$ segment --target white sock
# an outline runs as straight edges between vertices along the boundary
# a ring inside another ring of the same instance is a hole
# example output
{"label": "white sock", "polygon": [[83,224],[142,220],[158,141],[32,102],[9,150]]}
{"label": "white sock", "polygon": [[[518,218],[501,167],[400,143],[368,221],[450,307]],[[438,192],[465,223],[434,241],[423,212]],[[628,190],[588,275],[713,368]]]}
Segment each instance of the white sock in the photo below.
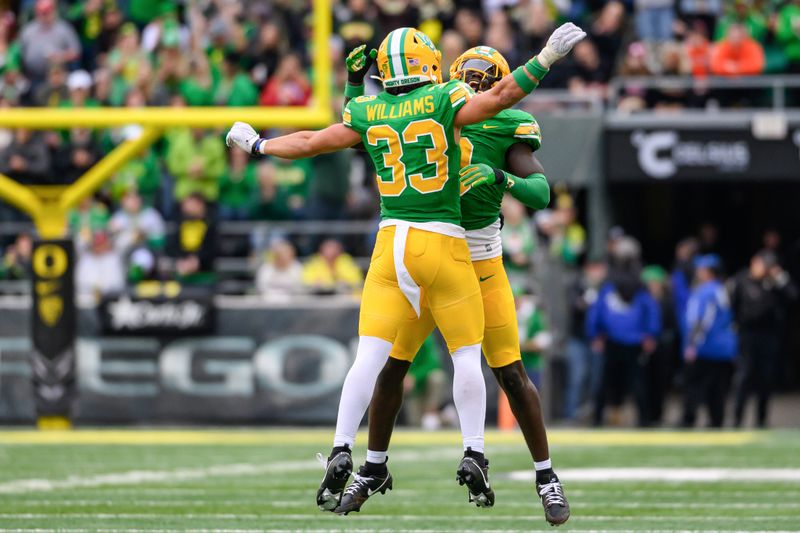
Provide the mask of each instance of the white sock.
{"label": "white sock", "polygon": [[460,348],[451,354],[454,368],[453,385],[453,398],[459,418],[465,451],[468,447],[479,453],[484,453],[484,435],[486,404],[486,388],[481,366],[481,344],[477,344]]}
{"label": "white sock", "polygon": [[392,347],[391,343],[377,337],[361,336],[359,340],[356,357],[345,379],[339,405],[334,443],[334,447],[347,445],[352,449],[354,444],[357,431],[361,421],[370,403],[377,378],[388,358]]}
{"label": "white sock", "polygon": [[387,451],[379,451],[367,450],[366,461],[370,463],[378,464],[382,464],[386,462],[387,456]]}
{"label": "white sock", "polygon": [[534,467],[536,472],[543,470],[551,469],[552,467],[550,458],[547,459],[543,461],[535,462],[534,463]]}

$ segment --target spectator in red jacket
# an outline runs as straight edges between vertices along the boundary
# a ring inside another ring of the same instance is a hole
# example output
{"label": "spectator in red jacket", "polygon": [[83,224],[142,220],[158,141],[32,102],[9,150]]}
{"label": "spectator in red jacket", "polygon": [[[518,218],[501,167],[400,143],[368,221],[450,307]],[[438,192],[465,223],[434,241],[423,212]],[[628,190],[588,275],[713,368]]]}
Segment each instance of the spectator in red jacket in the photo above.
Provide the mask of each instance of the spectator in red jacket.
{"label": "spectator in red jacket", "polygon": [[260,106],[303,106],[307,104],[312,92],[311,86],[299,56],[293,52],[283,57],[280,61],[273,76],[271,76],[260,96]]}
{"label": "spectator in red jacket", "polygon": [[763,48],[759,43],[749,36],[746,29],[740,24],[731,25],[725,38],[717,43],[712,50],[711,59],[711,70],[713,74],[723,76],[740,76],[757,75],[763,73],[765,62],[765,56]]}

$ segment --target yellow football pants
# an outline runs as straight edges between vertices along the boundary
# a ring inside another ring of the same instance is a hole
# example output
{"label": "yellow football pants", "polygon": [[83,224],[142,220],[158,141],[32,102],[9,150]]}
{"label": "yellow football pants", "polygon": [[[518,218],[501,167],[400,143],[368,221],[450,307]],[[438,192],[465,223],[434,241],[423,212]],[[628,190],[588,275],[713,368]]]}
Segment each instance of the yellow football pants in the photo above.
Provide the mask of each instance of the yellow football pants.
{"label": "yellow football pants", "polygon": [[[480,344],[483,338],[484,320],[480,288],[471,263],[466,240],[410,227],[406,241],[404,263],[412,278],[421,289],[421,297],[426,306],[425,312],[431,322],[439,328],[451,353],[464,346]],[[417,316],[398,284],[394,260],[393,242],[396,227],[390,226],[381,229],[378,234],[363,292],[359,324],[359,335],[377,337],[395,343],[399,331],[406,329],[417,322]]]}
{"label": "yellow football pants", "polygon": [[[485,320],[485,327],[482,348],[488,364],[493,368],[503,367],[520,359],[519,333],[514,299],[501,257],[473,262],[474,277],[478,282],[481,290]],[[435,325],[431,311],[424,300],[420,319],[404,325],[397,336],[390,357],[411,362],[424,341],[432,331]]]}

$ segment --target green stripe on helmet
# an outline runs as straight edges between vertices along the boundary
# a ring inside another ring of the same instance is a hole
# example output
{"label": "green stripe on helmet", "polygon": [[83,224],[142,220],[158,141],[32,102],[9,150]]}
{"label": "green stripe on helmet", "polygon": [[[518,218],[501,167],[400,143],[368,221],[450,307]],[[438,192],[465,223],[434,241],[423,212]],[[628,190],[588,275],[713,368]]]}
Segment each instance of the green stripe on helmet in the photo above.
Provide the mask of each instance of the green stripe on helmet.
{"label": "green stripe on helmet", "polygon": [[409,28],[404,28],[400,36],[400,59],[403,71],[403,75],[406,76],[409,74],[408,70],[407,59],[404,52],[405,48],[404,47],[405,40],[408,34]]}

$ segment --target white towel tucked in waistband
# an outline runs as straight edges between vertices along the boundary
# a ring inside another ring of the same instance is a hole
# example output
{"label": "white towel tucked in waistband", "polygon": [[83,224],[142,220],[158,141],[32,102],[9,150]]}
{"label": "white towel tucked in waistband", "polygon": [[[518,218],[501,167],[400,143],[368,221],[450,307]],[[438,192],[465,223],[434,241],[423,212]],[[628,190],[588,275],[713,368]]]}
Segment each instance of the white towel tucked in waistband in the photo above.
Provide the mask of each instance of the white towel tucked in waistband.
{"label": "white towel tucked in waistband", "polygon": [[380,228],[396,226],[393,244],[393,258],[399,287],[419,318],[420,314],[421,288],[413,279],[404,263],[405,250],[409,227],[413,228],[446,235],[457,238],[464,238],[465,232],[463,228],[454,224],[439,222],[412,222],[394,219],[388,219],[380,222]]}

